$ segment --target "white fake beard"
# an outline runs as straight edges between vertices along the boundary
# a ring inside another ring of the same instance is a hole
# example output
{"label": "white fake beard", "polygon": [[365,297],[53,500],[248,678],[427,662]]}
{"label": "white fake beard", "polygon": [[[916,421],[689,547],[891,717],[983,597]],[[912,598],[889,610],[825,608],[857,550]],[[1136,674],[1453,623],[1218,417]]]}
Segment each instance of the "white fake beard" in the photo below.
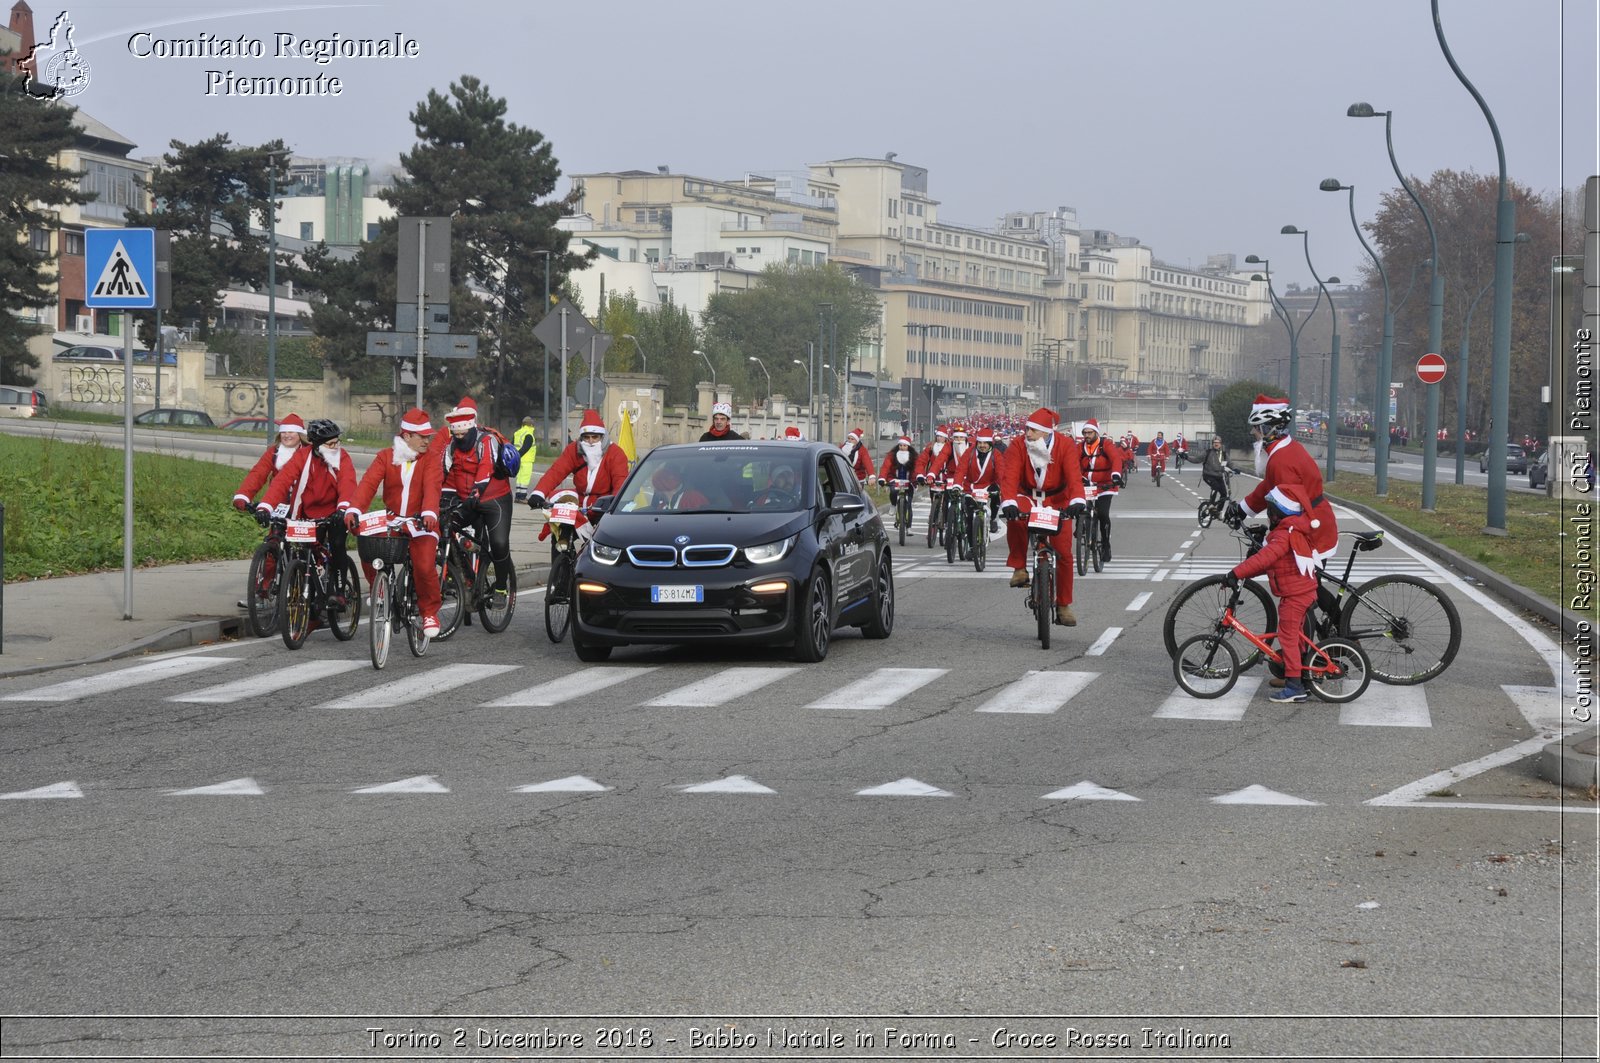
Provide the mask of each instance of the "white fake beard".
{"label": "white fake beard", "polygon": [[946,444],[944,441],[938,441],[934,447],[932,453],[936,456],[942,453],[945,448]]}
{"label": "white fake beard", "polygon": [[342,448],[331,448],[326,446],[318,447],[318,453],[332,470],[338,471],[342,458]]}
{"label": "white fake beard", "polygon": [[416,460],[420,455],[408,446],[398,434],[393,440],[392,449],[392,462],[397,465]]}
{"label": "white fake beard", "polygon": [[1046,437],[1036,440],[1027,440],[1026,445],[1027,451],[1034,465],[1038,466],[1048,462],[1050,450],[1050,439]]}
{"label": "white fake beard", "polygon": [[1265,478],[1268,455],[1264,440],[1255,440],[1254,445],[1254,470],[1257,477]]}
{"label": "white fake beard", "polygon": [[596,468],[600,462],[603,453],[604,441],[593,443],[579,443],[580,451],[590,469]]}
{"label": "white fake beard", "polygon": [[963,458],[969,446],[965,444],[953,444],[953,454],[958,460]]}
{"label": "white fake beard", "polygon": [[896,462],[901,465],[910,465],[912,461],[911,451],[901,450],[896,452]]}
{"label": "white fake beard", "polygon": [[281,469],[294,454],[299,449],[298,445],[293,447],[289,447],[279,444],[275,458],[275,468]]}

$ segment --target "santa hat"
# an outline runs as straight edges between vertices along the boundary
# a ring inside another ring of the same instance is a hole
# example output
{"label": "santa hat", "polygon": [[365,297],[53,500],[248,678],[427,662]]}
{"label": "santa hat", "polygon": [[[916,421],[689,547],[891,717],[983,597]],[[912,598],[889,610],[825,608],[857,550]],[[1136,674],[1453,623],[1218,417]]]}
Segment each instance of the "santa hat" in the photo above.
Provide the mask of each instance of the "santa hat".
{"label": "santa hat", "polygon": [[863,430],[859,427],[848,433],[848,439],[855,442],[859,442],[863,437]]}
{"label": "santa hat", "polygon": [[799,428],[795,426],[789,426],[785,428],[784,439],[789,440],[800,440],[802,436]]}
{"label": "santa hat", "polygon": [[935,428],[935,435],[936,439],[949,437],[948,426],[941,425]]}
{"label": "santa hat", "polygon": [[964,425],[960,424],[956,424],[952,426],[951,433],[953,437],[959,436],[965,438],[969,435]]}
{"label": "santa hat", "polygon": [[587,433],[596,433],[606,435],[606,428],[598,412],[593,409],[586,409],[583,414],[578,433],[580,436]]}
{"label": "santa hat", "polygon": [[471,397],[463,397],[454,408],[446,414],[446,420],[452,426],[457,426],[468,428],[475,426],[478,412],[477,405]]}
{"label": "santa hat", "polygon": [[711,413],[714,417],[719,414],[727,416],[731,419],[733,412],[731,404],[724,402],[718,402],[713,404]]}
{"label": "santa hat", "polygon": [[1287,414],[1289,410],[1288,398],[1281,398],[1271,397],[1260,393],[1254,401],[1251,408],[1251,414],[1267,412],[1273,412]]}
{"label": "santa hat", "polygon": [[975,439],[976,443],[993,443],[995,439],[992,429],[986,428],[980,428],[977,433]]}
{"label": "santa hat", "polygon": [[428,414],[420,408],[413,407],[403,415],[400,424],[401,431],[426,436],[430,436],[435,430],[432,425]]}
{"label": "santa hat", "polygon": [[1316,529],[1321,527],[1321,520],[1311,516],[1312,505],[1308,494],[1303,485],[1287,483],[1275,486],[1267,493],[1266,501],[1286,515],[1306,515],[1309,519],[1309,528]]}
{"label": "santa hat", "polygon": [[913,446],[912,441],[909,436],[903,435],[896,440],[896,447],[910,448]]}
{"label": "santa hat", "polygon": [[306,428],[303,420],[298,414],[288,414],[277,426],[277,433],[296,432],[302,435],[306,435]]}
{"label": "santa hat", "polygon": [[1091,418],[1082,422],[1079,427],[1079,432],[1080,436],[1086,432],[1092,431],[1097,435],[1101,434],[1097,419]]}
{"label": "santa hat", "polygon": [[1026,423],[1027,428],[1043,432],[1053,432],[1059,422],[1058,416],[1052,411],[1046,408],[1040,408],[1030,415]]}

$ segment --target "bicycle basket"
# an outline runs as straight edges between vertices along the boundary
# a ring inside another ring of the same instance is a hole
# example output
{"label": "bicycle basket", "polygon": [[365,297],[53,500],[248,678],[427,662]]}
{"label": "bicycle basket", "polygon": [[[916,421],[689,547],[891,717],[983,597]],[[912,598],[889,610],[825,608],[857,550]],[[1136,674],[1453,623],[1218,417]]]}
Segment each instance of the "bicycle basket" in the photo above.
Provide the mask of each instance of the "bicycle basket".
{"label": "bicycle basket", "polygon": [[1028,529],[1033,530],[1045,531],[1054,533],[1060,530],[1060,512],[1052,508],[1041,506],[1036,506],[1030,510],[1028,518]]}
{"label": "bicycle basket", "polygon": [[357,538],[358,554],[364,563],[382,562],[387,568],[409,561],[410,536],[402,533],[393,535],[382,534],[376,535],[362,535]]}

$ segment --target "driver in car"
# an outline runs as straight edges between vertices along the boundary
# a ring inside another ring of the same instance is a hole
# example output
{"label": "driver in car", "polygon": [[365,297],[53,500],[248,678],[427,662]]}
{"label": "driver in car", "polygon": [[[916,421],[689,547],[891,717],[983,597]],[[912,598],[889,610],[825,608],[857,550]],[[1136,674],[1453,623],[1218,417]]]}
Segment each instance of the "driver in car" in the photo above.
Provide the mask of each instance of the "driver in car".
{"label": "driver in car", "polygon": [[795,471],[790,465],[778,465],[773,468],[769,477],[767,488],[755,499],[755,508],[760,508],[765,506],[791,504],[798,500],[798,495]]}
{"label": "driver in car", "polygon": [[650,508],[672,510],[696,510],[708,508],[710,499],[696,488],[685,486],[680,469],[674,465],[665,465],[654,473],[651,481],[653,492]]}

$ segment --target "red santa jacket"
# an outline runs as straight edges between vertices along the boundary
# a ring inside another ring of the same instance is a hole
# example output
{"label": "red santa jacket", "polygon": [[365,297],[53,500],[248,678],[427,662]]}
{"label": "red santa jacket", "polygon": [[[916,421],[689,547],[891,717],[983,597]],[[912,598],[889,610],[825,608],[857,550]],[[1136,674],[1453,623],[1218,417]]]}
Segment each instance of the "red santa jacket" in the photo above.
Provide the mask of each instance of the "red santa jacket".
{"label": "red santa jacket", "polygon": [[252,500],[261,489],[271,481],[276,471],[289,461],[298,451],[308,449],[304,444],[290,452],[282,453],[279,445],[275,441],[254,465],[246,475],[234,497],[235,502],[242,499],[247,503]]}
{"label": "red santa jacket", "polygon": [[931,480],[944,476],[952,447],[948,440],[934,442],[925,447],[919,456],[916,464],[915,475],[925,477]]}
{"label": "red santa jacket", "polygon": [[873,474],[873,468],[870,455],[864,442],[856,441],[853,447],[848,443],[842,446],[847,460],[858,479],[864,484]]}
{"label": "red santa jacket", "polygon": [[1233,574],[1242,580],[1266,573],[1271,590],[1277,598],[1314,597],[1318,584],[1317,579],[1301,570],[1301,560],[1310,555],[1310,537],[1312,530],[1305,515],[1292,515],[1284,518],[1270,531],[1262,549],[1233,568]]}
{"label": "red santa jacket", "polygon": [[288,516],[292,519],[320,519],[349,508],[356,486],[353,456],[340,451],[338,469],[330,468],[328,462],[310,446],[301,446],[274,478],[260,504],[273,508],[288,503]]}
{"label": "red santa jacket", "polygon": [[384,509],[396,515],[438,517],[442,470],[442,463],[434,453],[427,453],[412,461],[400,463],[395,460],[393,446],[381,449],[355,488],[349,504],[359,511],[365,511],[381,489]]}
{"label": "red santa jacket", "polygon": [[881,480],[894,480],[898,479],[910,481],[915,478],[918,459],[917,451],[912,450],[906,462],[902,464],[897,460],[898,448],[891,448],[885,457],[880,468],[878,475]]}
{"label": "red santa jacket", "polygon": [[966,490],[982,490],[999,482],[999,475],[1003,454],[998,449],[992,448],[987,455],[981,453],[977,446],[971,446],[955,469],[954,474],[957,481]]}
{"label": "red santa jacket", "polygon": [[1100,435],[1093,444],[1084,444],[1081,449],[1083,474],[1095,483],[1098,494],[1117,494],[1117,488],[1110,479],[1114,472],[1120,478],[1127,456],[1125,450]]}
{"label": "red santa jacket", "polygon": [[569,443],[534,488],[534,492],[547,497],[570,476],[580,497],[579,504],[585,509],[597,498],[616,494],[628,474],[628,461],[625,453],[618,444],[605,445],[599,465],[592,471],[584,458],[578,443]]}
{"label": "red santa jacket", "polygon": [[476,490],[481,500],[487,501],[509,494],[511,490],[510,480],[494,478],[494,455],[500,444],[499,438],[480,428],[475,444],[465,452],[456,449],[453,439],[447,436],[440,440],[442,471],[441,493],[467,498]]}
{"label": "red santa jacket", "polygon": [[1337,552],[1338,529],[1332,506],[1323,496],[1323,479],[1316,462],[1302,444],[1290,437],[1283,437],[1266,448],[1268,456],[1263,480],[1247,496],[1240,504],[1249,517],[1264,512],[1266,496],[1276,485],[1297,484],[1302,486],[1311,503],[1311,511],[1305,516],[1316,525],[1308,528],[1313,562],[1320,564]]}
{"label": "red santa jacket", "polygon": [[1064,510],[1074,502],[1083,502],[1085,495],[1082,485],[1083,473],[1080,463],[1078,445],[1065,432],[1053,432],[1049,458],[1042,481],[1038,476],[1024,439],[1019,439],[1004,452],[999,469],[999,483],[1002,502],[1014,500],[1023,511],[1028,510],[1033,502],[1040,501],[1052,508]]}

